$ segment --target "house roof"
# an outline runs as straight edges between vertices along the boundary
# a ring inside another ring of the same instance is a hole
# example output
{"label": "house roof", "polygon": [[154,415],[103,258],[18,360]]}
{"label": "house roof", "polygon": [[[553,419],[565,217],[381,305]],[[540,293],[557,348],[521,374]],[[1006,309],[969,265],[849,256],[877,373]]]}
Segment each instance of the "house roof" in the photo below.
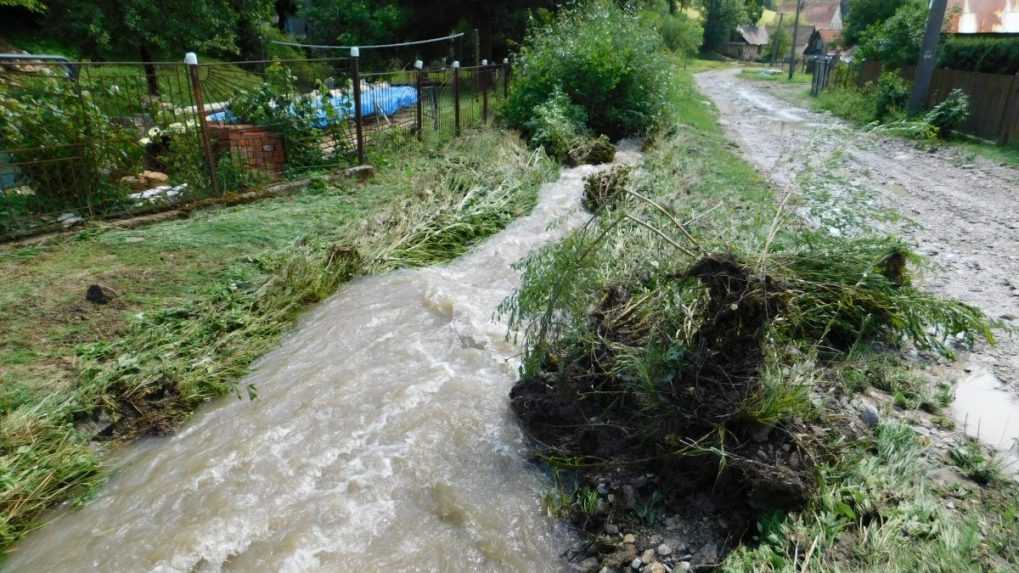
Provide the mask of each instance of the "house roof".
{"label": "house roof", "polygon": [[[816,29],[815,26],[809,25],[800,25],[796,27],[796,52],[802,54],[807,47],[810,39]],[[785,30],[791,40],[793,33],[793,26],[789,25],[785,25],[781,28]],[[770,33],[774,33],[776,26],[770,28]]]}
{"label": "house roof", "polygon": [[761,46],[769,44],[769,35],[767,29],[763,27],[747,25],[742,25],[737,27],[737,31],[747,44]]}
{"label": "house roof", "polygon": [[820,35],[825,45],[829,46],[840,41],[842,37],[841,31],[832,29],[823,29],[819,31]]}
{"label": "house roof", "polygon": [[823,2],[811,3],[803,8],[803,17],[805,21],[820,28],[827,28],[831,27],[831,23],[840,7],[840,0],[828,0]]}
{"label": "house roof", "polygon": [[949,0],[948,22],[946,27],[946,31],[959,34],[1019,33],[1019,0]]}

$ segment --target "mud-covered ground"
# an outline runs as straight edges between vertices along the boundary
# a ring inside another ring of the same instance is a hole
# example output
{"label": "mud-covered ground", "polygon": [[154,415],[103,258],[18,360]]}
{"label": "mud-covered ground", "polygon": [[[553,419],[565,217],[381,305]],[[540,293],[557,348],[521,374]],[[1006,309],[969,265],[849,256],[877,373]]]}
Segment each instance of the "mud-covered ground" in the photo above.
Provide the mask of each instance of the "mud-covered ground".
{"label": "mud-covered ground", "polygon": [[[813,112],[794,103],[804,86],[740,78],[738,68],[700,73],[696,79],[700,90],[719,108],[722,124],[728,136],[739,145],[745,157],[782,189],[795,194],[790,203],[809,220],[841,232],[852,233],[868,227],[892,231],[906,239],[933,264],[923,277],[926,289],[975,305],[1007,326],[1019,327],[1019,170],[946,147],[928,148],[898,138],[884,137],[854,128],[829,114]],[[959,367],[967,369],[989,368],[997,378],[1019,392],[1019,337],[1002,333],[996,346],[980,345]]]}

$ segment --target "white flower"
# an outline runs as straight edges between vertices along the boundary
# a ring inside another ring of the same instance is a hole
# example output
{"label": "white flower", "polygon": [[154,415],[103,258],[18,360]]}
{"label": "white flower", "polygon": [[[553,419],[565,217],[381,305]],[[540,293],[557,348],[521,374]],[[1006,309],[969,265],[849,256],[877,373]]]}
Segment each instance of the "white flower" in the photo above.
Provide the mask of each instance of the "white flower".
{"label": "white flower", "polygon": [[158,127],[153,127],[148,131],[148,135],[150,138],[154,138],[159,137],[162,133],[161,129]]}
{"label": "white flower", "polygon": [[151,142],[150,138],[146,137],[142,138],[137,142],[142,146],[148,146]]}
{"label": "white flower", "polygon": [[185,132],[185,125],[180,122],[171,123],[167,126],[168,131],[175,133],[180,134]]}

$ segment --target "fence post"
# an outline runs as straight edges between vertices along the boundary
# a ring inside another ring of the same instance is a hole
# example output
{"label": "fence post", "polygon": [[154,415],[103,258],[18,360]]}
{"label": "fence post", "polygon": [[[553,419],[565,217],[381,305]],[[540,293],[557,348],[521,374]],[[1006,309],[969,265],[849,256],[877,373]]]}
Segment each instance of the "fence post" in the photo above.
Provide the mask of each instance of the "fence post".
{"label": "fence post", "polygon": [[487,59],[482,60],[482,69],[478,71],[481,74],[480,78],[482,97],[482,123],[483,125],[487,124],[488,118],[488,93],[491,82],[491,77]]}
{"label": "fence post", "polygon": [[504,69],[503,80],[503,94],[504,98],[508,97],[508,93],[510,77],[510,73],[511,67],[509,58],[504,58],[503,63]]}
{"label": "fence post", "polygon": [[185,63],[188,67],[189,79],[196,108],[201,142],[210,180],[214,195],[220,195],[219,185],[214,158],[209,140],[207,120],[205,110],[203,92],[199,74],[197,55],[193,52],[188,52],[185,56]]}
{"label": "fence post", "polygon": [[418,140],[422,140],[423,136],[422,107],[423,64],[422,60],[419,59],[415,61],[414,67],[417,70],[416,75],[416,130]]}
{"label": "fence post", "polygon": [[460,136],[461,132],[460,95],[460,61],[454,61],[452,65],[453,69],[453,84],[454,106],[454,132],[455,136]]}
{"label": "fence post", "polygon": [[[1010,89],[1006,98],[1006,102],[1003,109],[1001,125],[1001,132],[999,138],[999,144],[1004,145],[1009,143],[1011,133],[1013,129],[1019,128],[1019,71],[1012,78]],[[1014,113],[1012,108],[1015,108]]]}
{"label": "fence post", "polygon": [[350,54],[352,61],[352,73],[356,142],[356,147],[358,164],[362,166],[365,162],[364,135],[363,133],[362,118],[361,85],[359,63],[359,47],[351,47]]}

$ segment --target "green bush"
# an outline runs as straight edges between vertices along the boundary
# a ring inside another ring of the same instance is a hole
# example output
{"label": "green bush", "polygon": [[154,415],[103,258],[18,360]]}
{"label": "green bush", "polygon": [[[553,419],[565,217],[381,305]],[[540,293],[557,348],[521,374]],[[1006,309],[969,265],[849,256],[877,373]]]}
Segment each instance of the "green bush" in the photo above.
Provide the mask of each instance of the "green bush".
{"label": "green bush", "polygon": [[641,23],[637,16],[606,0],[597,0],[588,5],[561,11],[555,20],[530,32],[519,53],[510,94],[504,109],[504,116],[510,125],[524,131],[527,136],[534,135],[529,126],[535,110],[559,89],[575,104],[585,110],[589,129],[614,139],[650,130],[667,118],[670,67],[661,51],[661,36]]}
{"label": "green bush", "polygon": [[119,124],[103,111],[97,103],[98,97],[104,94],[73,90],[67,81],[48,78],[23,85],[19,91],[0,92],[0,149],[9,150],[9,161],[18,165],[18,173],[34,194],[30,202],[33,209],[58,209],[66,207],[109,202],[122,194],[108,181],[116,181],[119,176],[135,173],[141,167],[142,149],[137,143],[137,129]]}
{"label": "green bush", "polygon": [[929,4],[923,0],[909,0],[898,8],[893,16],[879,23],[873,25],[864,32],[859,51],[860,57],[865,60],[882,62],[885,66],[898,67],[917,64],[924,35]]}
{"label": "green bush", "polygon": [[700,48],[703,40],[703,29],[699,22],[690,18],[684,11],[664,17],[659,25],[659,32],[665,45],[670,51],[687,56],[694,56]]}
{"label": "green bush", "polygon": [[[326,159],[323,150],[324,131],[315,126],[321,118],[312,98],[304,97],[297,88],[298,78],[293,72],[275,61],[266,70],[264,82],[254,90],[243,90],[230,100],[229,109],[240,121],[267,128],[281,135],[284,142],[288,166],[292,168],[304,168],[322,164]],[[322,106],[329,124],[339,123],[333,106]]]}
{"label": "green bush", "polygon": [[940,137],[944,138],[948,136],[951,130],[956,128],[966,121],[970,113],[970,102],[968,97],[961,89],[954,89],[946,99],[934,107],[925,115],[924,120],[928,123],[937,128]]}
{"label": "green bush", "polygon": [[536,147],[542,147],[549,156],[561,162],[565,161],[581,139],[587,135],[586,130],[587,115],[583,108],[573,103],[560,88],[556,87],[549,99],[535,107],[533,117],[525,123],[525,128],[531,134],[530,143]]}
{"label": "green bush", "polygon": [[903,109],[908,102],[910,95],[910,84],[897,73],[891,71],[882,73],[876,85],[875,98],[875,115],[878,120],[882,120],[892,113]]}
{"label": "green bush", "polygon": [[1011,75],[1019,72],[1019,37],[1004,37],[1000,38],[978,37],[971,38],[965,37],[953,36],[947,38],[942,45],[939,64],[942,67],[959,70]]}

